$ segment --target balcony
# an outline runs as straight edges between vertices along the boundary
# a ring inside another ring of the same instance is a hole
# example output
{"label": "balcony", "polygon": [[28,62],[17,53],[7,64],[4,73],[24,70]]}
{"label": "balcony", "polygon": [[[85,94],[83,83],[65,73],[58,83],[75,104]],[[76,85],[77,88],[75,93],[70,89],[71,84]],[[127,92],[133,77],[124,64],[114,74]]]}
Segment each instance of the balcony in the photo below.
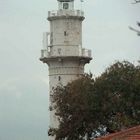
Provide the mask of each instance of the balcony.
{"label": "balcony", "polygon": [[83,20],[84,18],[84,12],[80,10],[58,10],[56,11],[49,11],[48,14],[48,20],[50,20],[55,18],[66,17],[70,16],[71,17],[75,17],[79,18]]}
{"label": "balcony", "polygon": [[51,59],[49,58],[63,57],[74,57],[85,58],[92,59],[92,57],[91,50],[86,49],[82,48],[84,49],[79,49],[78,52],[72,53],[70,54],[69,52],[68,54],[61,52],[63,53],[59,54],[61,53],[53,54],[47,50],[43,49],[45,50],[41,50],[41,59],[47,58]]}

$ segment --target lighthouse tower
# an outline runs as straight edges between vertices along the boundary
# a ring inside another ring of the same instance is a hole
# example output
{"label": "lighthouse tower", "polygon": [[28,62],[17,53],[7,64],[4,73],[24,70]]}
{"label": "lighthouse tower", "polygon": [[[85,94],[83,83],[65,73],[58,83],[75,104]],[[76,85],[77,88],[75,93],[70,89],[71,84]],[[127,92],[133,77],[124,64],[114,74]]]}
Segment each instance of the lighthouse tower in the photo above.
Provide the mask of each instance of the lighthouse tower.
{"label": "lighthouse tower", "polygon": [[[52,94],[54,88],[61,84],[65,86],[67,83],[78,78],[82,75],[84,74],[84,68],[85,64],[90,62],[91,58],[91,50],[86,49],[82,47],[82,22],[84,19],[84,15],[83,11],[74,9],[74,0],[57,0],[58,2],[58,10],[54,11],[49,11],[48,14],[48,20],[50,23],[50,32],[48,32],[44,33],[43,37],[43,41],[44,47],[42,51],[41,49],[41,56],[40,60],[44,63],[48,64],[49,70],[49,76],[50,94]],[[51,114],[50,126],[55,128],[58,126],[58,122],[56,117],[55,116],[53,111]]]}

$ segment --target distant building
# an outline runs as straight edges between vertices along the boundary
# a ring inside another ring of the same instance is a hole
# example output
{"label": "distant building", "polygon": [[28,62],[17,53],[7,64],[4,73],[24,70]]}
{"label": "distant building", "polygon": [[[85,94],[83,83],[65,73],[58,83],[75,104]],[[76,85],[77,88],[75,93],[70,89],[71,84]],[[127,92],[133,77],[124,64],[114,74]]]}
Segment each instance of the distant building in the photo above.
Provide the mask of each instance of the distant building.
{"label": "distant building", "polygon": [[[48,14],[48,20],[50,23],[50,32],[48,32],[44,33],[43,41],[44,47],[42,51],[41,49],[41,56],[40,60],[44,63],[47,63],[49,68],[49,76],[50,94],[52,94],[53,89],[59,85],[65,85],[69,82],[78,78],[82,75],[84,74],[84,67],[86,63],[89,63],[92,58],[91,54],[91,50],[86,49],[82,47],[82,22],[84,19],[84,12],[80,10],[75,10],[74,7],[74,0],[57,0],[58,2],[58,10],[54,11],[49,11]],[[55,128],[58,126],[58,122],[54,112],[51,112],[50,119],[50,125]]]}
{"label": "distant building", "polygon": [[140,125],[138,126],[124,130],[121,131],[116,133],[110,134],[106,136],[99,138],[95,139],[98,140],[140,140]]}

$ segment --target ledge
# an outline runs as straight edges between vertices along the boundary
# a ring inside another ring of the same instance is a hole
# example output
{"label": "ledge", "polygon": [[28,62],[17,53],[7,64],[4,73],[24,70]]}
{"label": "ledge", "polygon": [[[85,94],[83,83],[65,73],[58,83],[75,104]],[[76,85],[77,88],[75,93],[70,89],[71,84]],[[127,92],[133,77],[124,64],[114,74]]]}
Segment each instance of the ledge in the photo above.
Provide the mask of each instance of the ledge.
{"label": "ledge", "polygon": [[61,62],[65,60],[76,60],[84,63],[88,63],[93,59],[90,57],[76,56],[56,56],[52,57],[46,57],[40,58],[40,61],[44,62],[42,63],[47,63],[47,64],[52,61],[60,61]]}

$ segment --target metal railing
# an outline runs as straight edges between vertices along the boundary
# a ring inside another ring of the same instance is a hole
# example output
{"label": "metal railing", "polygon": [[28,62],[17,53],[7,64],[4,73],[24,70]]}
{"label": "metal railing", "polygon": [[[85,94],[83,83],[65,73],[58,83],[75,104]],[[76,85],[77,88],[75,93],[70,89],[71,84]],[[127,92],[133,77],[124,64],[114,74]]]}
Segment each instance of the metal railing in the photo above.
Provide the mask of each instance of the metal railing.
{"label": "metal railing", "polygon": [[80,10],[59,10],[55,11],[49,11],[48,13],[48,17],[62,16],[76,16],[83,17],[84,16],[84,12]]}
{"label": "metal railing", "polygon": [[91,54],[92,56],[91,51],[91,50],[86,49],[82,49],[82,56],[85,57],[90,57],[91,59]]}
{"label": "metal railing", "polygon": [[41,58],[47,58],[56,57],[60,57],[61,56],[62,57],[73,56],[71,57],[75,56],[80,57],[84,57],[91,58],[92,57],[91,50],[85,49],[81,49],[83,50],[79,49],[79,51],[77,53],[73,54],[60,54],[62,55],[58,54],[50,54],[52,53],[45,49],[43,50],[41,50]]}

